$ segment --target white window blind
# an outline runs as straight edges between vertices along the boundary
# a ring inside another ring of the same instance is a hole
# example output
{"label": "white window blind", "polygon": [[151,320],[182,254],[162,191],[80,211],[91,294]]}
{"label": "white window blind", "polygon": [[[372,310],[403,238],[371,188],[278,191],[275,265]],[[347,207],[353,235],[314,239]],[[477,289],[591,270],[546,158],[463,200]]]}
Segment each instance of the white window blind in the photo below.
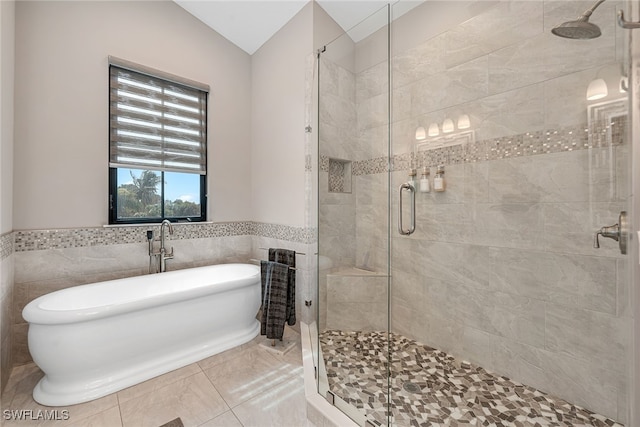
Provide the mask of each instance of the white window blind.
{"label": "white window blind", "polygon": [[206,148],[207,92],[168,80],[111,64],[110,69],[110,167],[118,167],[206,174]]}

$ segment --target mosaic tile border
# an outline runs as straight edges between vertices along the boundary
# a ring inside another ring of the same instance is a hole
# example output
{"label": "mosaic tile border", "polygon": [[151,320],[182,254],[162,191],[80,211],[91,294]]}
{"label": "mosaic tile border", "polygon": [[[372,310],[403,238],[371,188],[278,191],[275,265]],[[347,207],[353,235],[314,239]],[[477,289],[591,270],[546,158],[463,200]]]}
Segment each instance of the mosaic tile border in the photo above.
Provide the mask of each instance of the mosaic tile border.
{"label": "mosaic tile border", "polygon": [[10,232],[4,234],[0,236],[0,260],[3,260],[13,254],[14,250],[14,232]]}
{"label": "mosaic tile border", "polygon": [[[11,252],[55,249],[137,243],[146,243],[146,230],[152,229],[159,234],[159,225],[151,225],[147,224],[118,227],[104,227],[16,231],[11,234]],[[175,224],[172,239],[180,240],[185,239],[210,238],[233,236],[259,236],[300,243],[313,243],[317,233],[314,229],[248,221],[234,222],[183,224]],[[2,250],[4,254],[5,245],[3,240]]]}
{"label": "mosaic tile border", "polygon": [[[626,115],[609,120],[594,121],[591,125],[584,123],[579,125],[526,133],[510,136],[477,141],[472,143],[419,151],[416,155],[415,161],[422,166],[434,167],[438,165],[447,165],[504,159],[563,152],[568,152],[592,148],[600,148],[623,145],[627,119]],[[390,171],[401,171],[410,169],[413,153],[403,153],[394,155],[389,163],[387,156],[364,160],[354,161],[352,171],[353,175],[364,175],[384,173]],[[321,155],[319,169],[324,172],[329,172],[329,158]]]}
{"label": "mosaic tile border", "polygon": [[252,235],[300,243],[309,244],[317,241],[317,228],[297,227],[275,224],[253,222],[254,227]]}

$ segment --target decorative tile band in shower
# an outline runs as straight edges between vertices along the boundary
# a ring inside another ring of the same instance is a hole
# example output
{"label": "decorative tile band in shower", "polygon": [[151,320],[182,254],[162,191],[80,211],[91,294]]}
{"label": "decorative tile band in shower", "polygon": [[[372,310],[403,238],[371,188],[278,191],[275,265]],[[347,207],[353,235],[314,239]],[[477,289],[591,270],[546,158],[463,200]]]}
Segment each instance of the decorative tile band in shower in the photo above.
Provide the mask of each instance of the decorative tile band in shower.
{"label": "decorative tile band in shower", "polygon": [[362,175],[382,173],[389,171],[389,161],[387,157],[380,157],[376,158],[362,161],[357,161],[353,162],[353,168],[352,170],[354,175]]}
{"label": "decorative tile band in shower", "polygon": [[317,232],[317,228],[296,227],[274,224],[253,222],[254,227],[252,235],[271,238],[293,242],[309,244],[316,241]]}
{"label": "decorative tile band in shower", "polygon": [[[156,236],[159,231],[159,225],[138,225],[134,226],[84,228],[16,231],[8,234],[13,237],[7,245],[3,235],[2,245],[3,257],[6,250],[25,251],[123,244],[146,242],[146,230],[155,230]],[[247,221],[214,223],[175,224],[172,239],[185,239],[212,238],[232,236],[258,236],[269,237],[292,242],[309,243],[313,242],[316,234],[314,229]],[[9,244],[11,249],[4,249]],[[15,235],[15,245],[13,238]]]}
{"label": "decorative tile band in shower", "polygon": [[[429,166],[446,165],[503,159],[580,150],[592,148],[599,148],[623,145],[627,118],[623,115],[609,120],[603,120],[593,121],[590,125],[586,124],[547,130],[531,132],[505,137],[482,140],[465,144],[418,151],[415,160],[417,164]],[[394,155],[389,163],[386,157],[354,161],[352,171],[353,175],[363,175],[383,173],[388,172],[390,167],[392,171],[400,171],[410,169],[413,153],[404,153]],[[320,164],[320,171],[329,172],[329,158],[321,155]]]}
{"label": "decorative tile band in shower", "polygon": [[14,251],[14,232],[10,232],[4,234],[0,236],[0,260],[3,260],[11,255]]}
{"label": "decorative tile band in shower", "polygon": [[319,162],[320,163],[319,168],[321,171],[328,172],[329,170],[329,157],[327,156],[322,156],[321,154]]}

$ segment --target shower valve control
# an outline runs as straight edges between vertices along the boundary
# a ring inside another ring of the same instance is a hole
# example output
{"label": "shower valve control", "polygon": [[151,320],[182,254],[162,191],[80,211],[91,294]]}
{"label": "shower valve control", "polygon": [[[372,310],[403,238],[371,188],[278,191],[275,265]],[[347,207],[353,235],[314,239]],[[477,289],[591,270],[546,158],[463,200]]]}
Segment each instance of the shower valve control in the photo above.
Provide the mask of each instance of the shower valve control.
{"label": "shower valve control", "polygon": [[619,242],[619,247],[622,254],[627,254],[627,249],[628,229],[627,214],[624,210],[620,214],[618,223],[608,226],[603,227],[595,233],[594,240],[594,248],[600,248],[599,240],[599,236],[601,236],[612,239]]}

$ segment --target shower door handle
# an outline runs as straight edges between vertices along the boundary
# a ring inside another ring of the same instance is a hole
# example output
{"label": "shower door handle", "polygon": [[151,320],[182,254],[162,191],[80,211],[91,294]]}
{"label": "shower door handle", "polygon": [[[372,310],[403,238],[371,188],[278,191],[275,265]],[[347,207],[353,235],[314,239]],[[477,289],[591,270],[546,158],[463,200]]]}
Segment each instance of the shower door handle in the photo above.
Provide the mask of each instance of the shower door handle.
{"label": "shower door handle", "polygon": [[[408,235],[412,234],[415,230],[415,189],[410,183],[405,183],[400,186],[399,191],[399,195],[398,230],[401,235]],[[410,227],[406,230],[404,229],[403,224],[403,193],[405,189],[410,192],[411,198],[410,223],[411,221]]]}

